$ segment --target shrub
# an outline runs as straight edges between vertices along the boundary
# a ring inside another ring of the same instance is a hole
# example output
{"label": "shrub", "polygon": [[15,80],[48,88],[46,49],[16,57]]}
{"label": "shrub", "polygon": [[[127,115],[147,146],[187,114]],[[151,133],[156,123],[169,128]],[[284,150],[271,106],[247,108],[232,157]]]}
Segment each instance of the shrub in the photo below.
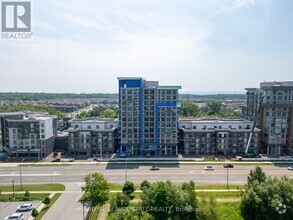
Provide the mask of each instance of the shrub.
{"label": "shrub", "polygon": [[124,194],[129,196],[131,194],[135,191],[135,188],[133,182],[129,181],[126,181],[125,184],[124,184],[122,189],[123,193]]}
{"label": "shrub", "polygon": [[39,213],[38,212],[34,207],[32,210],[31,216],[32,214],[33,217],[37,217]]}
{"label": "shrub", "polygon": [[45,205],[49,205],[51,201],[51,200],[48,196],[44,198],[43,202]]}

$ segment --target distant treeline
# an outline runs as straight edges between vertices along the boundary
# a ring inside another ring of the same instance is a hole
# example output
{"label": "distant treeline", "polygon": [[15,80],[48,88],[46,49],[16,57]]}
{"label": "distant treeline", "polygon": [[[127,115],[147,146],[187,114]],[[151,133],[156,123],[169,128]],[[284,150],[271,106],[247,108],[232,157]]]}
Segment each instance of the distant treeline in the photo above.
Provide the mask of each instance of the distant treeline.
{"label": "distant treeline", "polygon": [[0,100],[5,101],[40,101],[51,100],[66,99],[85,98],[85,99],[89,98],[118,98],[118,94],[104,93],[97,93],[89,94],[81,93],[83,94],[65,93],[30,93],[6,92],[0,92]]}
{"label": "distant treeline", "polygon": [[191,99],[216,100],[220,101],[221,100],[246,100],[246,94],[213,94],[205,95],[187,94],[179,94],[179,98],[182,99],[186,100]]}
{"label": "distant treeline", "polygon": [[0,113],[9,112],[27,111],[36,112],[46,112],[52,115],[58,116],[60,119],[65,114],[56,109],[44,104],[38,105],[26,104],[14,105],[10,105],[6,104],[1,106],[0,107]]}
{"label": "distant treeline", "polygon": [[[97,98],[117,98],[118,100],[118,94],[116,93],[93,93],[89,94],[83,93],[79,94],[71,93],[32,93],[10,92],[0,92],[0,100],[3,101],[43,101],[48,100],[69,99],[82,98],[86,99]],[[186,100],[190,99],[207,100],[245,100],[247,95],[243,94],[214,94],[206,95],[186,94],[179,94],[179,98],[182,99]]]}

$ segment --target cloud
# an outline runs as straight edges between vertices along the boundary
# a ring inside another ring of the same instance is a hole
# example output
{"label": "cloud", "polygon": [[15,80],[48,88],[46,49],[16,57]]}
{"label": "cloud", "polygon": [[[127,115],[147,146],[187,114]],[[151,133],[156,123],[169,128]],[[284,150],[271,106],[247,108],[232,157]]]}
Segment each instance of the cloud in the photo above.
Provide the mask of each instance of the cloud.
{"label": "cloud", "polygon": [[271,0],[234,0],[232,4],[230,5],[221,6],[216,12],[216,14],[228,13],[233,11],[242,9],[243,8],[248,8],[253,7],[257,5],[265,5],[271,2]]}

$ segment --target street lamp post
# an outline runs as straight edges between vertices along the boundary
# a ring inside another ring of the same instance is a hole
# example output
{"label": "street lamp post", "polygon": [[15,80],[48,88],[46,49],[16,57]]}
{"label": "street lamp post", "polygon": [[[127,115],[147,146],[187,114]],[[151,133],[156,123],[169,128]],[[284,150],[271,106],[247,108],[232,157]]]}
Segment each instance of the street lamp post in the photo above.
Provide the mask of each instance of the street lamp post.
{"label": "street lamp post", "polygon": [[14,180],[12,180],[13,193],[13,200],[15,200],[14,185]]}
{"label": "street lamp post", "polygon": [[85,212],[84,208],[85,204],[84,206],[84,201],[82,201],[83,209],[82,214],[83,212],[83,220],[85,219]]}
{"label": "street lamp post", "polygon": [[22,162],[26,159],[23,159],[20,164],[20,186],[22,190],[22,169],[21,171]]}
{"label": "street lamp post", "polygon": [[225,168],[227,169],[227,189],[229,189],[229,167]]}
{"label": "street lamp post", "polygon": [[125,158],[125,183],[127,180],[127,155]]}

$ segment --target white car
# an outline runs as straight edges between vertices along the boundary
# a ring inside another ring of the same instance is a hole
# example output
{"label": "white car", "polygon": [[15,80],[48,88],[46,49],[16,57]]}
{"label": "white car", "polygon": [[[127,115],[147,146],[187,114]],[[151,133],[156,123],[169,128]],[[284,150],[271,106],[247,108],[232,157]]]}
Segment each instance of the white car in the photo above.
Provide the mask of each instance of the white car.
{"label": "white car", "polygon": [[289,166],[288,169],[289,170],[293,171],[293,166]]}
{"label": "white car", "polygon": [[15,213],[15,214],[10,215],[4,218],[6,219],[3,220],[23,220],[24,219],[23,214],[19,213]]}
{"label": "white car", "polygon": [[21,205],[17,207],[17,211],[27,211],[32,210],[33,206],[32,203],[28,203]]}
{"label": "white car", "polygon": [[208,166],[204,167],[204,170],[211,171],[215,170],[214,169],[214,167],[212,166]]}

